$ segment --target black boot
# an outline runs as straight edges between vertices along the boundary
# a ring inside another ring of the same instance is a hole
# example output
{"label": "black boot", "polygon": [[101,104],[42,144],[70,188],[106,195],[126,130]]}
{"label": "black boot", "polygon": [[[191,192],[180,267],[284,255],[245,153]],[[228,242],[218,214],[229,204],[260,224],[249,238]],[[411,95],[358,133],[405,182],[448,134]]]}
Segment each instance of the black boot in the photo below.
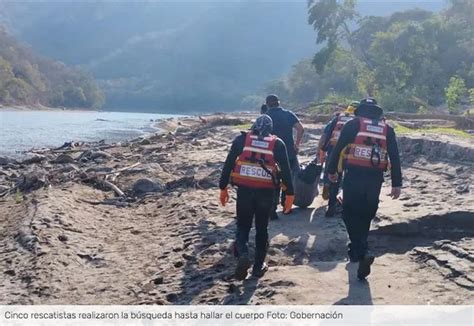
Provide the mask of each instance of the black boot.
{"label": "black boot", "polygon": [[[256,249],[255,255],[255,259],[253,268],[252,275],[259,278],[263,276],[268,269],[268,267],[264,262],[266,257],[267,251],[257,250]],[[268,248],[268,243],[267,246]]]}
{"label": "black boot", "polygon": [[260,265],[254,265],[252,272],[252,276],[259,278],[264,276],[264,275],[268,269],[268,267],[266,263],[264,263]]}
{"label": "black boot", "polygon": [[241,255],[238,260],[234,275],[237,280],[245,280],[248,274],[248,270],[251,266],[251,262],[248,256],[249,255]]}
{"label": "black boot", "polygon": [[364,280],[371,272],[371,265],[373,264],[375,257],[373,256],[365,256],[360,260],[358,269],[357,274],[358,279],[360,280]]}

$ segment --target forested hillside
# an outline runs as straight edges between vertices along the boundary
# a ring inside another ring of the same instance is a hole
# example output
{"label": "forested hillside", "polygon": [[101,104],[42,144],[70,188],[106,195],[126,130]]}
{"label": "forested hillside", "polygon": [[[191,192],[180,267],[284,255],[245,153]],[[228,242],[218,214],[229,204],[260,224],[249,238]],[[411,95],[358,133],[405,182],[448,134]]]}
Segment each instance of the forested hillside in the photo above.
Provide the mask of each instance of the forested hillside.
{"label": "forested hillside", "polygon": [[[474,25],[474,2],[467,0],[451,0],[447,9],[439,13],[434,13],[418,9],[413,9],[395,13],[388,17],[366,16],[357,11],[355,1],[338,2],[329,0],[310,1],[309,20],[316,32],[317,41],[322,47],[313,58],[303,60],[294,65],[290,73],[283,79],[275,80],[267,85],[266,91],[279,93],[293,105],[307,105],[312,102],[343,102],[369,95],[374,96],[389,110],[413,112],[446,109],[453,113],[461,113],[463,104],[468,105],[474,101]],[[354,22],[357,27],[349,28]]]}
{"label": "forested hillside", "polygon": [[[91,71],[107,94],[106,108],[128,110],[182,112],[210,111],[254,108],[261,103],[263,94],[253,95],[268,81],[286,74],[294,63],[313,54],[317,49],[313,30],[307,21],[307,6],[305,1],[243,1],[109,2],[11,2],[4,4],[4,20],[15,34],[42,54],[72,65],[81,65]],[[357,4],[360,12],[384,16],[394,11],[415,6],[411,3],[374,1]],[[441,5],[439,0],[417,4],[431,10],[438,10]]]}
{"label": "forested hillside", "polygon": [[19,43],[9,35],[4,29],[0,28],[0,105],[25,105],[36,106],[40,105],[56,107],[79,108],[100,108],[104,102],[104,95],[95,83],[92,77],[83,71],[71,68],[60,62],[54,61],[37,55],[29,48]]}
{"label": "forested hillside", "polygon": [[[16,34],[44,54],[70,64],[81,65],[92,71],[107,94],[107,108],[114,109],[173,112],[185,110],[189,112],[239,109],[245,96],[252,93],[265,81],[282,75],[287,72],[292,63],[316,50],[312,37],[313,31],[306,21],[306,3],[279,3],[213,2],[185,2],[139,2],[13,3],[7,6],[8,24]],[[30,20],[15,20],[15,17],[30,17]]]}

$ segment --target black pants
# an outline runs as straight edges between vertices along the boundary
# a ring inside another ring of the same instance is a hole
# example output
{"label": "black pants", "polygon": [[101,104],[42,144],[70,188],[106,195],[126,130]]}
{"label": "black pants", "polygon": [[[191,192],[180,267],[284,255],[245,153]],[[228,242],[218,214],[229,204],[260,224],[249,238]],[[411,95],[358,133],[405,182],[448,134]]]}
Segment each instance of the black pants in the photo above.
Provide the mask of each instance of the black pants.
{"label": "black pants", "polygon": [[383,180],[383,175],[376,173],[360,173],[349,170],[345,172],[343,183],[343,219],[350,239],[349,250],[350,257],[356,259],[361,259],[367,254],[368,248],[368,244],[367,240],[371,222],[375,216],[378,208],[380,191]]}
{"label": "black pants", "polygon": [[336,183],[329,182],[329,195],[328,206],[331,206],[336,204],[337,202],[337,197],[339,190],[342,178],[342,174],[338,174],[338,178]]}
{"label": "black pants", "polygon": [[[337,201],[337,195],[339,191],[341,182],[342,180],[342,173],[338,173],[338,179],[336,183],[329,182],[327,170],[328,165],[326,162],[324,173],[324,182],[329,185],[328,187],[329,191],[329,195],[328,206],[336,205]],[[332,147],[329,147],[327,151],[327,159],[328,161],[331,155]]]}
{"label": "black pants", "polygon": [[255,243],[255,265],[259,265],[263,264],[266,255],[268,244],[268,226],[269,218],[273,205],[274,193],[274,189],[254,189],[240,186],[237,190],[237,221],[236,246],[238,255],[244,255],[248,254],[248,249],[247,244],[254,217],[255,217],[256,236]]}
{"label": "black pants", "polygon": [[[275,191],[274,207],[274,211],[276,212],[278,205],[279,201],[283,207],[285,202],[286,197],[286,193],[279,188]],[[296,157],[292,159],[289,159],[290,170],[292,174],[292,178],[293,178],[293,174],[297,172],[299,168],[299,163],[297,158]]]}

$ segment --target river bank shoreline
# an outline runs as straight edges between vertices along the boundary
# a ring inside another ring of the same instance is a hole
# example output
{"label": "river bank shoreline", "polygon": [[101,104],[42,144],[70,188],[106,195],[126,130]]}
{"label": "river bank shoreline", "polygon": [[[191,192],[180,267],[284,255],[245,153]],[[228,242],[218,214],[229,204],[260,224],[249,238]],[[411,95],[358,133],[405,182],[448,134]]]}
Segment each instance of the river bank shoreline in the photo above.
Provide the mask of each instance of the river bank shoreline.
{"label": "river bank shoreline", "polygon": [[[271,222],[269,227],[270,245],[267,260],[270,269],[263,278],[239,282],[232,278],[235,262],[231,250],[235,232],[235,190],[230,188],[230,203],[225,207],[219,206],[219,180],[222,166],[233,139],[250,125],[253,116],[216,115],[164,120],[156,124],[165,131],[127,142],[67,144],[62,148],[32,154],[28,162],[0,162],[0,267],[5,273],[0,274],[0,304],[357,304],[468,304],[474,300],[471,258],[474,252],[472,219],[474,215],[472,160],[474,151],[472,147],[422,138],[398,137],[403,158],[404,187],[399,201],[388,198],[390,181],[383,185],[379,212],[373,223],[369,242],[376,259],[367,282],[359,282],[356,277],[357,264],[347,262],[347,235],[341,218],[324,218],[326,204],[319,196],[308,209],[294,208],[292,213]],[[301,162],[311,162],[324,125],[303,121],[307,129],[300,153]],[[248,245],[253,248],[254,231]]]}
{"label": "river bank shoreline", "polygon": [[18,157],[32,149],[41,149],[60,146],[66,142],[93,142],[103,140],[107,143],[128,140],[149,134],[157,131],[155,124],[159,120],[177,116],[173,115],[114,112],[80,111],[59,111],[55,110],[45,111],[32,111],[28,110],[22,111],[0,110],[0,156]]}

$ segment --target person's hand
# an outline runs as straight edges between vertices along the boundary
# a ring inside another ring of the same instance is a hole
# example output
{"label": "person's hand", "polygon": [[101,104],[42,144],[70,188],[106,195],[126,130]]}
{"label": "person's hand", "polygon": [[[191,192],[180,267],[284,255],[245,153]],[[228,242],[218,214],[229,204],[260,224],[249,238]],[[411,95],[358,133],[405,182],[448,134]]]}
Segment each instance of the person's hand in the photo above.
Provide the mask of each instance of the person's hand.
{"label": "person's hand", "polygon": [[338,174],[336,173],[332,174],[328,174],[328,177],[329,181],[333,183],[337,183],[338,178]]}
{"label": "person's hand", "polygon": [[400,197],[401,191],[401,187],[393,187],[391,188],[391,192],[388,196],[392,197],[392,199],[398,199]]}
{"label": "person's hand", "polygon": [[289,214],[291,211],[293,204],[294,200],[294,196],[292,195],[286,195],[284,209],[283,213],[285,214]]}
{"label": "person's hand", "polygon": [[222,206],[226,206],[227,202],[228,204],[229,198],[228,189],[226,188],[220,190],[220,202]]}

